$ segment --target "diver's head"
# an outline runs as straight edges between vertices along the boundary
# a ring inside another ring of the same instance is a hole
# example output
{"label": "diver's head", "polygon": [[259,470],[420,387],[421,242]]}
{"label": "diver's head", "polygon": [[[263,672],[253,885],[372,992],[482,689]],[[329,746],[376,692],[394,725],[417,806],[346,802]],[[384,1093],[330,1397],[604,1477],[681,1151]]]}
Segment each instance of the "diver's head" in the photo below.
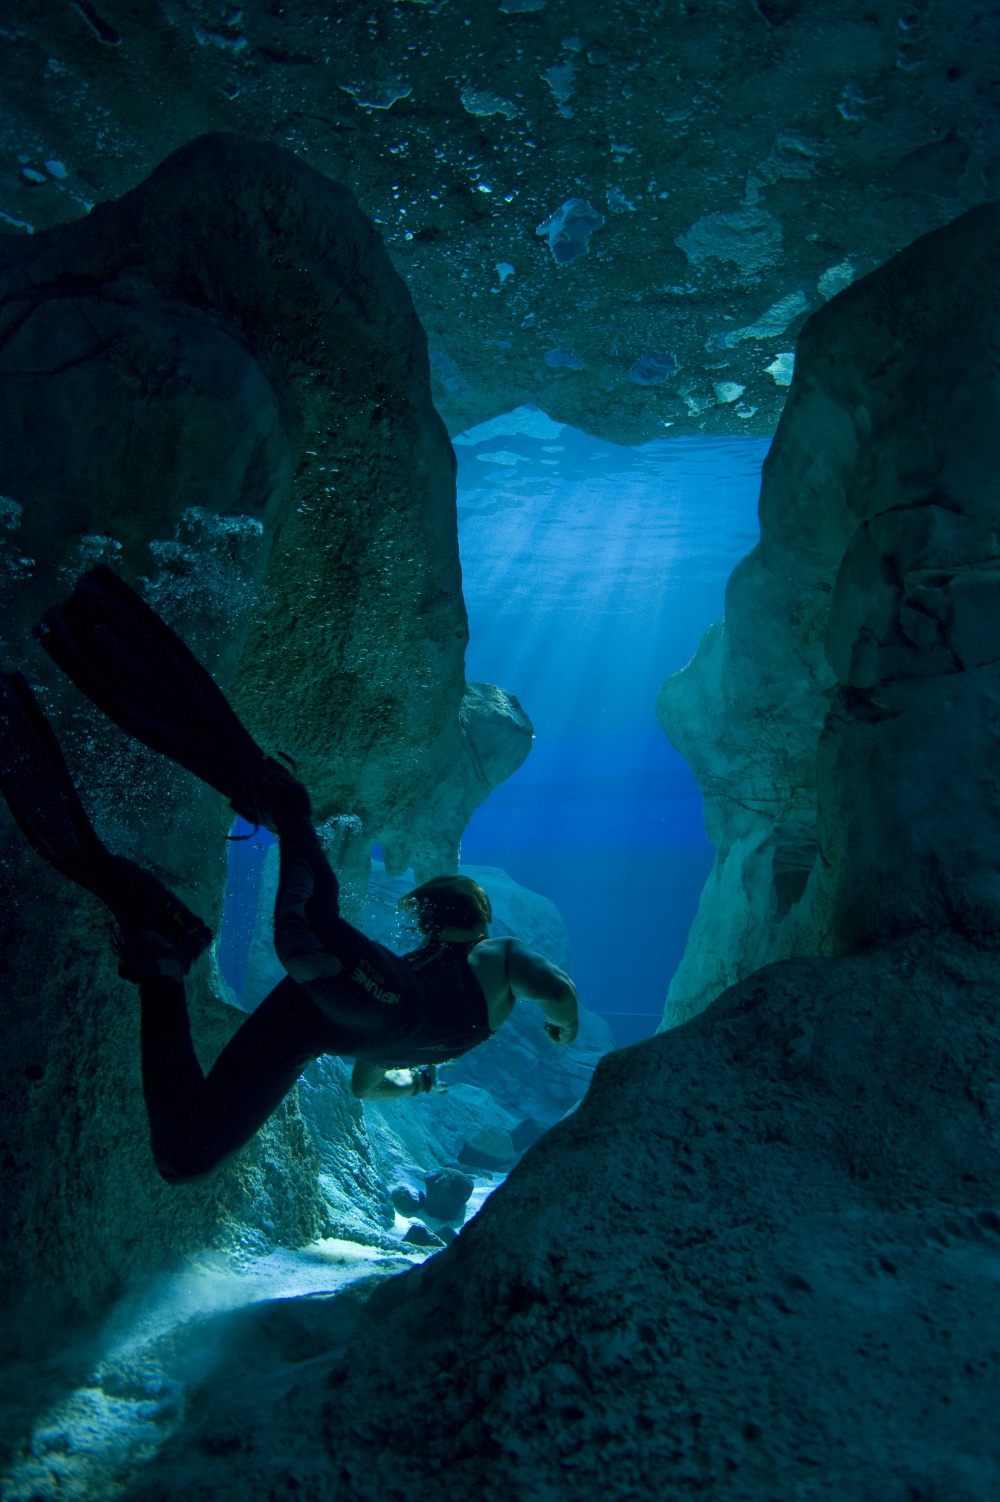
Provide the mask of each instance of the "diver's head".
{"label": "diver's head", "polygon": [[424,935],[431,938],[440,937],[445,930],[449,939],[473,938],[478,935],[485,937],[487,924],[492,920],[492,910],[488,895],[482,887],[470,878],[462,876],[442,876],[433,878],[419,886],[400,900],[399,906],[414,914],[419,928]]}

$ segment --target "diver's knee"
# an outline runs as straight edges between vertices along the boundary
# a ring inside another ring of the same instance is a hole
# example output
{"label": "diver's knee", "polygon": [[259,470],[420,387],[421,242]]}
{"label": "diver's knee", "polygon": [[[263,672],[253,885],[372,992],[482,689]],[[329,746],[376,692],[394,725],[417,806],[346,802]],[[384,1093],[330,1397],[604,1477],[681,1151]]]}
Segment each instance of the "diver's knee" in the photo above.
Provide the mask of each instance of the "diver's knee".
{"label": "diver's knee", "polygon": [[306,987],[319,981],[336,978],[342,971],[344,966],[335,956],[322,949],[311,952],[306,952],[279,954],[279,959],[290,978],[299,984]]}
{"label": "diver's knee", "polygon": [[328,950],[303,918],[294,912],[286,911],[276,925],[274,937],[275,952],[280,963],[293,980],[304,985],[314,981],[333,978],[340,974],[343,968],[342,962]]}
{"label": "diver's knee", "polygon": [[219,1155],[213,1156],[196,1150],[165,1152],[154,1145],[153,1154],[155,1166],[161,1178],[170,1186],[175,1186],[198,1183],[210,1177],[223,1160]]}

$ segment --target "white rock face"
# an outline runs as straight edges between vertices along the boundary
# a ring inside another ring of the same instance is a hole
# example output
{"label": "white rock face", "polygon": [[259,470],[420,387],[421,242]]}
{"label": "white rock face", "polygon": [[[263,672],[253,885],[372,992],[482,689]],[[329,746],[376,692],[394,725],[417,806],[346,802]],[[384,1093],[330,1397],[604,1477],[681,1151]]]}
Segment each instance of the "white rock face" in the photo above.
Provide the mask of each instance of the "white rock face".
{"label": "white rock face", "polygon": [[792,390],[762,476],[760,544],[734,572],[727,591],[725,620],[710,628],[691,664],[664,684],[656,707],[660,723],[694,768],[706,800],[707,828],[718,852],[685,955],[668,994],[664,1026],[697,1014],[723,988],[772,960],[809,953],[843,953],[922,929],[960,928],[979,938],[1000,932],[1000,804],[995,786],[996,727],[1000,718],[1000,494],[992,436],[999,427],[996,342],[1000,305],[990,268],[1000,243],[1000,213],[990,205],[923,239],[878,271],[839,294],[808,322],[798,345]]}

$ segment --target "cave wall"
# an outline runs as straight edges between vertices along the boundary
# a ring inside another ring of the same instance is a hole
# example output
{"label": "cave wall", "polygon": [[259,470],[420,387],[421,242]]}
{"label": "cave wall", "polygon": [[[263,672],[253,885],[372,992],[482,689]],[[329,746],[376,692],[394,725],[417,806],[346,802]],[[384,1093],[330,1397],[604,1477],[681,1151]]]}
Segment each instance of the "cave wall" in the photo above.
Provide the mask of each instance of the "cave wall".
{"label": "cave wall", "polygon": [[988,204],[925,238],[843,293],[807,322],[797,347],[795,379],[764,470],[760,501],[761,541],[728,582],[725,620],[710,628],[691,664],[664,684],[656,707],[661,724],[694,768],[706,800],[706,826],[718,852],[681,965],[670,987],[664,1022],[674,1025],[699,1010],[728,985],[773,960],[809,953],[844,954],[920,931],[958,930],[983,943],[996,939],[1000,897],[995,858],[1000,827],[995,782],[999,497],[992,438],[997,426],[997,304],[990,269],[1000,243],[1000,207]]}
{"label": "cave wall", "polygon": [[[205,918],[220,919],[229,813],[215,793],[114,731],[59,676],[29,635],[44,606],[67,593],[80,570],[102,557],[140,589],[211,667],[266,750],[291,754],[314,794],[317,815],[352,814],[361,847],[380,837],[398,863],[414,859],[425,874],[455,867],[459,835],[473,807],[528,754],[532,729],[516,702],[492,686],[465,687],[463,661],[467,630],[458,562],[453,451],[431,401],[426,341],[405,287],[350,193],[278,149],[216,134],[187,145],[126,197],[36,236],[0,239],[0,632],[5,663],[23,667],[55,722],[100,833],[117,849],[150,863]],[[3,959],[8,1015],[0,1122],[3,1162],[4,1289],[8,1310],[23,1307],[19,1334],[98,1307],[129,1280],[194,1246],[274,1239],[300,1244],[330,1225],[317,1162],[292,1098],[244,1154],[207,1184],[166,1192],[149,1160],[138,1070],[137,1010],[131,990],[116,979],[98,906],[43,867],[3,812]],[[197,1046],[209,1061],[238,1022],[207,958],[191,979]]]}
{"label": "cave wall", "polygon": [[375,1292],[365,1308],[340,1299],[287,1299],[216,1331],[229,1356],[225,1379],[193,1380],[183,1418],[156,1458],[129,1477],[128,1502],[183,1495],[199,1502],[229,1502],[261,1491],[281,1502],[305,1495],[350,1502],[626,1497],[671,1502],[699,1494],[729,1502],[834,1496],[876,1502],[938,1497],[954,1502],[994,1502],[1000,1477],[995,1408],[1000,1341],[994,1288],[1000,1248],[996,956],[958,939],[839,959],[795,959],[754,974],[685,1026],[607,1057],[579,1109],[531,1150],[451,1247]]}

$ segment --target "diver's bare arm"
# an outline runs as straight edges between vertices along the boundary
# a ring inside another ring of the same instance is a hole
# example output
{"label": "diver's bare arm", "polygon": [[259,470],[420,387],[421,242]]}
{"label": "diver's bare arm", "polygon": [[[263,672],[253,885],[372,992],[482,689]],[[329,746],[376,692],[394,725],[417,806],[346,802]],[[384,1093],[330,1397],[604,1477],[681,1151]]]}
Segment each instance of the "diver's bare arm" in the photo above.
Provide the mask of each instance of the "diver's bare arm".
{"label": "diver's bare arm", "polygon": [[384,1100],[422,1094],[431,1089],[434,1083],[433,1067],[397,1072],[410,1074],[410,1079],[402,1082],[388,1078],[387,1070],[381,1066],[358,1058],[352,1071],[351,1089],[354,1096],[361,1099]]}
{"label": "diver's bare arm", "polygon": [[571,978],[557,966],[516,940],[510,940],[508,950],[508,974],[511,990],[516,996],[534,1001],[539,1005],[545,1019],[545,1031],[552,1040],[561,1045],[569,1044],[575,1039],[578,1029],[578,1000],[576,988]]}

